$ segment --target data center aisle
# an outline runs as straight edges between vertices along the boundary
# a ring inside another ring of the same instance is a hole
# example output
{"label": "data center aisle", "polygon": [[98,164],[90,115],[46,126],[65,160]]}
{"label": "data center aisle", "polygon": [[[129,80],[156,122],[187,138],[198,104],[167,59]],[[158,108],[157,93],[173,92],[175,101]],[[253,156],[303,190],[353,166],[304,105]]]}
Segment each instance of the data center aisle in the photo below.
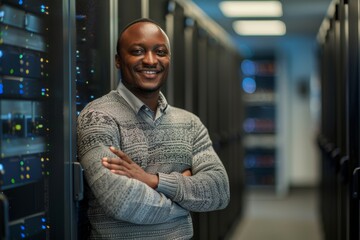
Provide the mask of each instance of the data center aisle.
{"label": "data center aisle", "polygon": [[225,240],[291,240],[323,240],[319,212],[318,197],[318,193],[317,189],[298,189],[292,191],[285,197],[276,197],[273,192],[261,190],[255,190],[248,192],[245,202],[245,212],[242,219]]}

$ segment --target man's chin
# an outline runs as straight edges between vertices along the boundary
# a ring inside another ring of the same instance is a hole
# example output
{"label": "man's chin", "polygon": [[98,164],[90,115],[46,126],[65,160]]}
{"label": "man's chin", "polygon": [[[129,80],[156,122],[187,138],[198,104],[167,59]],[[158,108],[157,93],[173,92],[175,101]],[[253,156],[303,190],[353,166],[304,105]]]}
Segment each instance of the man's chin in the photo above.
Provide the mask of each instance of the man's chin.
{"label": "man's chin", "polygon": [[161,86],[156,86],[158,87],[144,87],[139,89],[142,91],[148,93],[153,93],[158,92],[161,88]]}
{"label": "man's chin", "polygon": [[163,85],[164,84],[162,84],[158,82],[157,84],[145,84],[141,86],[140,85],[140,90],[144,92],[151,93],[153,93],[159,91]]}

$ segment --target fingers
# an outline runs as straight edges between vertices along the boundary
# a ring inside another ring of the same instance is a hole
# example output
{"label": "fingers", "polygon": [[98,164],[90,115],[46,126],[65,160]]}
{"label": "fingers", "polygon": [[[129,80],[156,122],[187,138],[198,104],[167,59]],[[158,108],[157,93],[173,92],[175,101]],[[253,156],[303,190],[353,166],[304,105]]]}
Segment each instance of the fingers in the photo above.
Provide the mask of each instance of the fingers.
{"label": "fingers", "polygon": [[192,176],[192,173],[190,169],[188,169],[183,172],[182,173],[183,176]]}
{"label": "fingers", "polygon": [[103,158],[102,159],[102,164],[106,167],[111,170],[114,169],[116,170],[122,168],[130,169],[131,165],[122,159],[118,158],[111,158],[105,157]]}
{"label": "fingers", "polygon": [[117,156],[121,158],[125,156],[125,153],[120,150],[115,148],[116,147],[110,146],[109,148],[111,152],[112,152],[117,155]]}
{"label": "fingers", "polygon": [[112,161],[111,163],[112,160],[109,158],[103,158],[102,161],[103,166],[111,170],[119,170],[121,167],[122,166],[118,163],[114,163],[114,161],[117,159],[113,159],[113,163]]}
{"label": "fingers", "polygon": [[105,157],[101,159],[103,160],[102,161],[107,163],[117,165],[121,164],[122,160],[119,158],[113,158]]}
{"label": "fingers", "polygon": [[132,163],[132,161],[125,153],[120,150],[115,148],[115,147],[112,146],[108,148],[110,149],[110,150],[120,158],[130,164]]}
{"label": "fingers", "polygon": [[131,178],[131,176],[128,172],[120,170],[111,170],[112,173],[119,175],[125,176],[129,178]]}

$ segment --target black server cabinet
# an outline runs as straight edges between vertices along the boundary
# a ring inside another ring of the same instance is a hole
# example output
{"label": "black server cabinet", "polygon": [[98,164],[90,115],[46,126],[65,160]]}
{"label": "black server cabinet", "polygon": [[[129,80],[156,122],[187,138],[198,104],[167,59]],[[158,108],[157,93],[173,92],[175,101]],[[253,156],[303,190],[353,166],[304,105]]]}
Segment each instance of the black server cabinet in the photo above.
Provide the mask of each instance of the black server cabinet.
{"label": "black server cabinet", "polygon": [[166,83],[166,92],[169,103],[176,107],[185,108],[185,97],[184,93],[185,89],[184,72],[185,57],[184,53],[185,49],[185,40],[184,36],[185,22],[184,8],[175,1],[170,1],[168,5],[168,12],[166,16],[166,31],[169,38],[172,52],[171,63],[171,68],[168,79]]}
{"label": "black server cabinet", "polygon": [[113,1],[77,0],[76,5],[76,86],[77,95],[76,96],[76,109],[78,114],[87,103],[107,93],[116,86],[118,81],[114,64],[117,35],[117,30],[112,25],[117,19],[112,15],[111,10]]}
{"label": "black server cabinet", "polygon": [[359,239],[359,175],[359,106],[360,102],[359,95],[359,32],[358,28],[359,14],[359,0],[352,1],[342,0],[334,3],[334,14],[328,19],[330,24],[321,47],[322,91],[321,134],[319,138],[319,144],[321,149],[322,159],[321,210],[324,229],[326,239]]}
{"label": "black server cabinet", "polygon": [[0,140],[1,151],[0,162],[0,188],[2,193],[1,222],[1,239],[53,239],[57,237],[64,239],[71,239],[72,233],[73,206],[72,195],[72,169],[71,162],[73,157],[71,132],[74,128],[72,117],[73,98],[71,82],[73,72],[71,66],[72,55],[69,47],[73,36],[71,23],[69,17],[74,9],[73,5],[67,1],[59,1],[35,0],[21,1],[8,0],[0,2],[0,107],[1,117]]}
{"label": "black server cabinet", "polygon": [[107,92],[118,82],[114,64],[115,49],[117,36],[117,25],[114,8],[118,2],[113,1],[27,0],[5,0],[0,2],[0,111],[1,115],[0,140],[0,239],[77,239],[83,237],[79,231],[77,225],[85,225],[82,208],[84,202],[79,202],[83,196],[81,169],[76,162],[76,115],[89,102]]}
{"label": "black server cabinet", "polygon": [[338,116],[337,125],[337,133],[338,137],[337,144],[339,150],[337,156],[338,166],[338,182],[339,194],[338,198],[339,204],[339,216],[337,223],[339,230],[339,239],[350,239],[349,229],[349,218],[350,214],[349,209],[350,196],[349,181],[349,136],[349,114],[348,95],[349,89],[348,62],[349,55],[348,43],[349,39],[348,16],[348,4],[347,0],[340,0],[338,9],[339,29],[339,36],[338,40],[339,44],[339,55],[340,63],[338,67],[338,82],[336,87],[338,88],[339,96],[337,107]]}
{"label": "black server cabinet", "polygon": [[49,231],[49,205],[47,200],[49,195],[49,176],[50,172],[49,166],[49,115],[47,111],[49,99],[49,51],[48,46],[49,40],[48,31],[49,7],[47,1],[30,1],[25,3],[16,1],[1,1],[0,6],[0,113],[1,118],[0,137],[0,169],[1,211],[1,239],[19,239],[26,238],[30,239],[47,238]]}
{"label": "black server cabinet", "polygon": [[276,60],[273,53],[269,55],[261,55],[248,59],[244,59],[241,64],[242,79],[241,86],[243,91],[244,111],[243,129],[245,153],[244,160],[244,165],[246,176],[246,184],[251,188],[270,188],[275,190],[278,183],[277,180],[278,170],[277,168],[278,164],[276,160],[277,156],[276,145],[276,123],[277,107],[275,98],[276,90]]}
{"label": "black server cabinet", "polygon": [[337,18],[333,18],[330,22],[331,26],[328,32],[327,40],[324,51],[325,53],[324,58],[326,58],[326,67],[323,79],[322,77],[323,95],[322,132],[329,147],[323,153],[322,167],[323,171],[323,181],[322,196],[324,204],[323,207],[322,214],[325,230],[325,236],[329,239],[337,239],[339,232],[337,225],[338,214],[338,190],[336,174],[337,174],[337,159],[332,157],[332,153],[336,147],[336,121],[337,111],[336,105],[338,98],[336,90],[336,77],[338,73],[335,61],[337,58],[339,45],[338,40],[339,27]]}
{"label": "black server cabinet", "polygon": [[[118,36],[118,27],[124,25],[123,16],[119,22],[118,14],[122,8],[123,12],[125,7],[115,0],[106,1],[86,0],[76,0],[76,48],[75,53],[76,59],[74,64],[76,71],[74,82],[76,89],[76,117],[80,112],[88,103],[112,90],[117,86],[119,79],[115,64],[116,45]],[[87,209],[86,192],[88,189],[86,181],[81,182],[82,178],[79,176],[80,182],[78,187],[84,191],[84,200],[78,202],[75,209],[76,219],[76,239],[86,239],[90,231],[90,226],[87,217]],[[137,4],[135,0],[132,4]]]}
{"label": "black server cabinet", "polygon": [[360,141],[360,108],[359,110],[360,102],[360,88],[359,81],[360,77],[359,73],[360,65],[359,56],[360,58],[359,37],[359,28],[360,8],[360,4],[358,0],[349,0],[348,3],[349,18],[348,16],[349,26],[349,61],[348,65],[349,79],[348,95],[349,113],[349,143],[349,178],[352,178],[350,183],[351,195],[350,208],[349,215],[350,239],[360,239],[360,230],[359,226],[360,222],[359,191],[359,187],[360,147],[359,149]]}
{"label": "black server cabinet", "polygon": [[142,4],[142,0],[134,0],[130,1],[126,0],[119,0],[118,3],[118,23],[120,31],[124,27],[129,23],[139,18],[144,17],[142,14],[144,6]]}

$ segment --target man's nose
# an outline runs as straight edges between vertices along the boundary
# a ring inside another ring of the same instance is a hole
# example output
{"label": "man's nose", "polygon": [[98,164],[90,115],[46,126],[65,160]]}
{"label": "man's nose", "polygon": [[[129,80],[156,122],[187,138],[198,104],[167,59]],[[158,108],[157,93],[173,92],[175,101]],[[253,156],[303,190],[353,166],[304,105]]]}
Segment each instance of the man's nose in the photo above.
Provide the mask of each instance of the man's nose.
{"label": "man's nose", "polygon": [[150,65],[154,65],[158,63],[157,55],[155,53],[148,51],[150,52],[146,52],[146,53],[143,60],[144,63]]}

